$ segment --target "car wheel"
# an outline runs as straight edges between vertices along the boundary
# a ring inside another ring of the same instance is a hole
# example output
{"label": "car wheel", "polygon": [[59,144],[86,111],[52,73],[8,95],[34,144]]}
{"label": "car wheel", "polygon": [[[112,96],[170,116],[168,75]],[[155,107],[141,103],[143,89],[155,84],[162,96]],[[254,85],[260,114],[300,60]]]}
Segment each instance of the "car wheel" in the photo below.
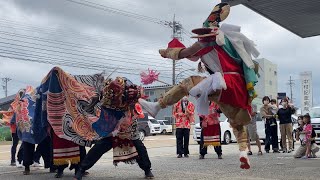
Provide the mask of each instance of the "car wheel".
{"label": "car wheel", "polygon": [[231,142],[231,136],[230,132],[226,131],[224,134],[224,144],[230,144]]}
{"label": "car wheel", "polygon": [[142,142],[145,138],[145,132],[142,130],[140,130],[139,133],[139,137]]}
{"label": "car wheel", "polygon": [[166,130],[165,129],[161,132],[164,134],[167,134]]}

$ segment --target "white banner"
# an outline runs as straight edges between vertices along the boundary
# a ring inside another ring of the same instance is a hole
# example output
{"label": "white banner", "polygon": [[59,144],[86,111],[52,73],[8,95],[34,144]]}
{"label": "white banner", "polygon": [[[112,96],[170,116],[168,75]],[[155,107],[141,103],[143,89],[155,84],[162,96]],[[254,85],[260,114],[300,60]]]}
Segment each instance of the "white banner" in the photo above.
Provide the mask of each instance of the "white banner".
{"label": "white banner", "polygon": [[302,114],[310,113],[310,111],[313,105],[312,82],[312,72],[310,71],[306,71],[308,72],[304,72],[300,73],[301,83],[301,90],[302,88],[301,95],[301,100],[302,104],[301,108]]}

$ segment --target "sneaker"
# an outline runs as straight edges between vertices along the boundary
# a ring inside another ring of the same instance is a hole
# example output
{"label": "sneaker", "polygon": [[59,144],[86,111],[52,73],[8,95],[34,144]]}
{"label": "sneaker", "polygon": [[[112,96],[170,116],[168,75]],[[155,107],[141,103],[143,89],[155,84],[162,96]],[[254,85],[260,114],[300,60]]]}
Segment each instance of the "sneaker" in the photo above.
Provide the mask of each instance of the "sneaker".
{"label": "sneaker", "polygon": [[280,153],[280,151],[276,150],[274,150],[273,153]]}
{"label": "sneaker", "polygon": [[11,162],[10,166],[16,166],[16,162]]}
{"label": "sneaker", "polygon": [[307,156],[303,156],[303,157],[300,158],[302,159],[308,159],[308,157]]}
{"label": "sneaker", "polygon": [[269,150],[266,150],[266,153],[269,153]]}
{"label": "sneaker", "polygon": [[19,161],[16,165],[17,168],[22,168],[23,167],[22,162],[20,163]]}
{"label": "sneaker", "polygon": [[253,155],[252,151],[248,151],[247,155]]}
{"label": "sneaker", "polygon": [[218,155],[218,159],[223,159],[222,156],[223,155]]}
{"label": "sneaker", "polygon": [[42,167],[44,166],[40,163],[34,162],[35,163],[31,166],[34,167]]}
{"label": "sneaker", "polygon": [[189,155],[187,154],[183,156],[186,158],[189,158]]}
{"label": "sneaker", "polygon": [[145,100],[140,98],[138,101],[141,106],[153,117],[155,117],[161,109],[160,104],[157,102],[149,102]]}
{"label": "sneaker", "polygon": [[154,176],[151,171],[150,169],[148,170],[146,170],[145,173],[145,178],[148,179],[153,179],[154,177]]}
{"label": "sneaker", "polygon": [[[258,155],[263,155],[262,151],[260,151],[259,150]],[[269,151],[266,152],[269,153]]]}
{"label": "sneaker", "polygon": [[176,157],[178,158],[182,158],[182,155],[180,154]]}
{"label": "sneaker", "polygon": [[287,152],[287,153],[291,153],[293,151],[290,150],[288,151]]}
{"label": "sneaker", "polygon": [[199,159],[204,159],[204,155],[199,155]]}
{"label": "sneaker", "polygon": [[241,163],[240,168],[243,169],[250,169],[250,164],[249,160],[247,156],[247,153],[245,151],[241,151],[240,154],[240,159],[239,159]]}

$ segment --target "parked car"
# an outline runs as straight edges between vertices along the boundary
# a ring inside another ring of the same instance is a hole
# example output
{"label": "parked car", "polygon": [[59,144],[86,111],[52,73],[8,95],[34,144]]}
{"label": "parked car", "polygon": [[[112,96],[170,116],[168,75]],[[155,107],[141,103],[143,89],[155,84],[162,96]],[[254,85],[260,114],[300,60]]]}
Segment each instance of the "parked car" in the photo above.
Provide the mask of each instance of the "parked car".
{"label": "parked car", "polygon": [[138,127],[140,134],[140,139],[143,140],[147,136],[153,135],[160,134],[160,124],[157,120],[150,116],[148,116],[148,113],[144,113],[145,117],[143,118],[138,119]]}
{"label": "parked car", "polygon": [[[232,129],[228,120],[224,114],[221,114],[220,118],[221,134],[221,139],[224,144],[228,144],[232,142],[236,142],[236,139],[233,133]],[[200,143],[200,139],[201,131],[200,123],[197,123],[195,126],[193,134],[193,138],[198,144]]]}
{"label": "parked car", "polygon": [[156,136],[154,135],[159,134],[161,133],[160,128],[160,124],[157,120],[150,116],[148,116],[148,122],[150,129],[150,131],[151,135]]}
{"label": "parked car", "polygon": [[314,107],[312,108],[311,109],[310,113],[311,119],[311,123],[316,134],[316,138],[315,139],[316,143],[320,143],[320,107]]}
{"label": "parked car", "polygon": [[172,126],[169,122],[168,120],[157,120],[160,124],[160,132],[163,134],[172,133]]}
{"label": "parked car", "polygon": [[148,121],[149,121],[148,118],[148,114],[145,114],[145,118],[138,119],[138,128],[140,136],[140,140],[142,141],[144,140],[146,136],[150,136],[151,135],[150,133],[150,129]]}

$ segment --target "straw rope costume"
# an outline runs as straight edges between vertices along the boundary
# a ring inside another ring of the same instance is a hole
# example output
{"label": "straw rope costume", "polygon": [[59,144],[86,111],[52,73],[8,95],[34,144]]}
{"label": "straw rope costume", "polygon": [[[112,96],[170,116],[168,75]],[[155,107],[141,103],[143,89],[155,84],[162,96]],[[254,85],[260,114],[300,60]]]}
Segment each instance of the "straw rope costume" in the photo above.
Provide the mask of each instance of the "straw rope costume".
{"label": "straw rope costume", "polygon": [[177,102],[184,96],[188,94],[197,98],[197,110],[199,114],[208,115],[209,105],[208,101],[212,101],[219,106],[222,112],[228,117],[239,145],[240,154],[241,168],[246,169],[250,169],[250,163],[245,151],[247,147],[246,143],[247,137],[244,126],[248,124],[251,120],[251,102],[257,95],[255,92],[254,87],[257,82],[257,64],[253,62],[251,55],[258,57],[259,53],[255,48],[253,43],[240,32],[240,27],[232,25],[224,24],[219,28],[219,23],[227,18],[231,7],[226,3],[217,4],[206,20],[203,24],[203,28],[194,29],[192,32],[198,34],[192,38],[198,38],[198,42],[194,43],[191,47],[185,48],[182,44],[172,48],[169,42],[169,48],[158,50],[162,57],[174,60],[178,60],[186,58],[192,61],[196,61],[200,59],[205,68],[210,75],[208,77],[192,76],[182,81],[166,93],[155,103],[148,102],[143,100],[139,100],[140,104],[153,116],[157,114],[159,110],[164,108]]}

